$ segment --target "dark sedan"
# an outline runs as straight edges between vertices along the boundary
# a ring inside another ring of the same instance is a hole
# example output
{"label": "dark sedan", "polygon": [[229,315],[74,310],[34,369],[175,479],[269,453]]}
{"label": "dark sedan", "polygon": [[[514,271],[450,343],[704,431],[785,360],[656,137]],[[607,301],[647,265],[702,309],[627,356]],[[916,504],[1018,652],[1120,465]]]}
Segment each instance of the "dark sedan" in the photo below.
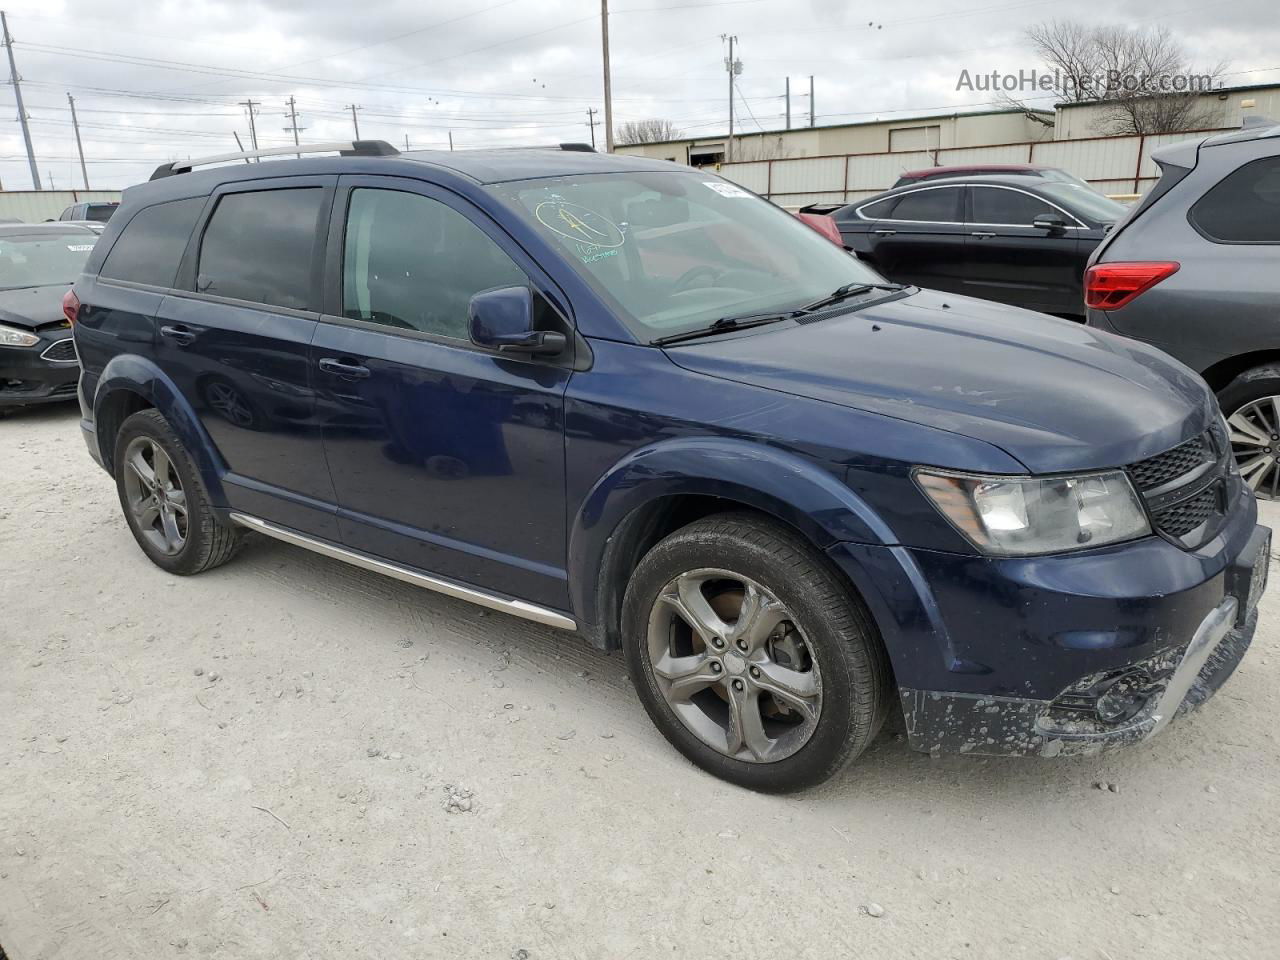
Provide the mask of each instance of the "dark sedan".
{"label": "dark sedan", "polygon": [[893,281],[981,298],[1078,319],[1084,318],[1083,275],[1089,257],[1111,226],[1127,212],[1124,206],[1078,184],[1014,175],[987,175],[901,187],[842,207],[833,213],[846,247]]}
{"label": "dark sedan", "polygon": [[78,276],[99,235],[94,230],[78,224],[0,225],[0,413],[17,406],[75,398],[79,367],[69,322],[62,312],[62,298]]}

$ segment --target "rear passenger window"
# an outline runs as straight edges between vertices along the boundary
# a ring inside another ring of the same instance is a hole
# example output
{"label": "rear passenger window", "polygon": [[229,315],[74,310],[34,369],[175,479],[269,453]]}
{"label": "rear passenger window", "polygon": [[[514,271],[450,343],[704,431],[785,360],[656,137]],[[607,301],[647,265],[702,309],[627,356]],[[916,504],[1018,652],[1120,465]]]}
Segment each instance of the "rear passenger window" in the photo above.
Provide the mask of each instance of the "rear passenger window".
{"label": "rear passenger window", "polygon": [[294,309],[309,309],[311,298],[311,268],[323,191],[319,187],[285,189],[224,194],[205,229],[199,260],[197,290],[206,294]]}
{"label": "rear passenger window", "polygon": [[971,189],[971,200],[973,212],[970,222],[974,224],[1030,226],[1036,217],[1047,214],[1062,215],[1045,201],[1019,191],[974,185]]}
{"label": "rear passenger window", "polygon": [[357,189],[352,191],[345,232],[343,300],[345,317],[462,340],[468,339],[468,309],[471,296],[483,290],[529,283],[525,274],[482,230],[447,205],[420,195],[384,189]]}
{"label": "rear passenger window", "polygon": [[902,195],[893,209],[891,219],[918,222],[939,222],[956,223],[960,221],[959,211],[961,191],[957,186],[946,188],[932,188]]}
{"label": "rear passenger window", "polygon": [[1253,161],[1239,168],[1208,191],[1191,209],[1191,221],[1209,238],[1222,242],[1247,243],[1280,243],[1280,156]]}
{"label": "rear passenger window", "polygon": [[130,220],[112,247],[100,271],[100,277],[167,288],[172,287],[180,261],[206,198],[201,197],[162,203],[143,209]]}

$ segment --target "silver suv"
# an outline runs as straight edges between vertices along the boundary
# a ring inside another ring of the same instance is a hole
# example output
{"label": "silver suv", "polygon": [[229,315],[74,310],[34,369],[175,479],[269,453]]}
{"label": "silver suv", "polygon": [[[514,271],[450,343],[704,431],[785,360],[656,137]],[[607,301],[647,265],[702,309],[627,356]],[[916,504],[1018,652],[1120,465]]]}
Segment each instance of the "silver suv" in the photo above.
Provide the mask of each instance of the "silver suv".
{"label": "silver suv", "polygon": [[1159,182],[1093,253],[1085,279],[1088,324],[1155,344],[1201,374],[1215,392],[1229,423],[1233,453],[1243,477],[1261,498],[1280,499],[1280,124],[1261,118],[1248,118],[1242,130],[1174,145],[1153,156],[1162,173]]}

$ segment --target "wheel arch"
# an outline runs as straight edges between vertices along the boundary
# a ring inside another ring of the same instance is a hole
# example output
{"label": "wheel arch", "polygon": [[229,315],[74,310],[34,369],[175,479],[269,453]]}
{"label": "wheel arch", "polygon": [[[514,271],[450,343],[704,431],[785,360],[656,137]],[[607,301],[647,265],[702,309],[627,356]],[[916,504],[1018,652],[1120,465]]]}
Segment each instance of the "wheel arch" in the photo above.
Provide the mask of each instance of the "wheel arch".
{"label": "wheel arch", "polygon": [[1235,378],[1255,367],[1271,365],[1280,367],[1280,349],[1267,349],[1228,357],[1218,361],[1203,371],[1201,375],[1216,394],[1229,385]]}
{"label": "wheel arch", "polygon": [[750,510],[785,524],[820,553],[839,541],[883,543],[893,540],[886,526],[855,493],[828,471],[796,455],[744,441],[712,438],[704,440],[674,440],[644,448],[625,458],[594,485],[573,520],[569,546],[569,585],[573,606],[582,629],[594,646],[615,650],[620,644],[621,603],[632,572],[646,552],[663,537],[698,519],[719,512]]}
{"label": "wheel arch", "polygon": [[98,379],[93,398],[94,432],[104,467],[114,472],[115,439],[125,419],[140,409],[155,408],[165,417],[196,463],[211,500],[217,506],[225,505],[220,477],[226,469],[190,403],[172,381],[154,362],[136,355],[125,354],[112,358]]}

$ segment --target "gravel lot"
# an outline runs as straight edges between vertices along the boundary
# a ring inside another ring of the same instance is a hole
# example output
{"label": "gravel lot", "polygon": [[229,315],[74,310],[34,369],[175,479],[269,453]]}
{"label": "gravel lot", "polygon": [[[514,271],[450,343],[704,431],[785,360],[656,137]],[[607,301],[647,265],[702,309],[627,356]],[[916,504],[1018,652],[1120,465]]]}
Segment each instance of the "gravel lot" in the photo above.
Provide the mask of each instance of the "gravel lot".
{"label": "gravel lot", "polygon": [[931,759],[906,749],[897,720],[840,780],[796,798],[761,797],[720,783],[686,763],[650,725],[628,684],[621,658],[592,651],[579,639],[386,580],[276,542],[255,539],[233,564],[192,579],[171,578],[147,562],[126,530],[111,481],[85,454],[74,409],[58,406],[0,420],[0,942],[12,960],[52,958],[569,958],[684,957],[1065,958],[1275,957],[1280,936],[1280,752],[1274,719],[1280,706],[1280,604],[1273,586],[1251,654],[1217,699],[1149,744],[1094,760]]}

